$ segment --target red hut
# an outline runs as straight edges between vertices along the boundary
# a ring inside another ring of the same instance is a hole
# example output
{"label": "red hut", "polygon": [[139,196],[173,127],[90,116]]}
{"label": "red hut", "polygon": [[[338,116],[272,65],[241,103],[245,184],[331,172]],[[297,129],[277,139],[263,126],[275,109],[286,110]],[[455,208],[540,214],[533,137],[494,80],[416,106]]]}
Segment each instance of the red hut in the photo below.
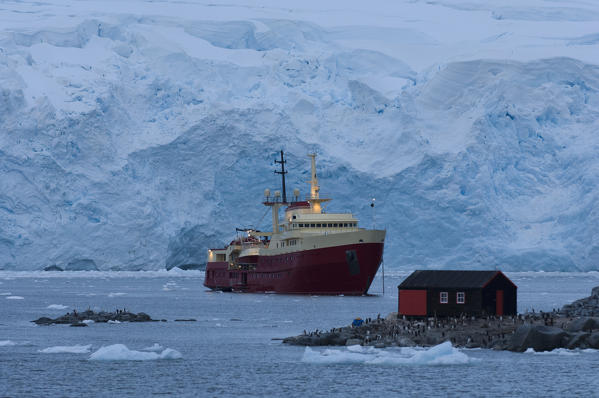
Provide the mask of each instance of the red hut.
{"label": "red hut", "polygon": [[459,316],[463,314],[472,315],[515,315],[517,311],[517,286],[500,271],[418,270],[409,275],[398,287],[398,314],[408,316]]}

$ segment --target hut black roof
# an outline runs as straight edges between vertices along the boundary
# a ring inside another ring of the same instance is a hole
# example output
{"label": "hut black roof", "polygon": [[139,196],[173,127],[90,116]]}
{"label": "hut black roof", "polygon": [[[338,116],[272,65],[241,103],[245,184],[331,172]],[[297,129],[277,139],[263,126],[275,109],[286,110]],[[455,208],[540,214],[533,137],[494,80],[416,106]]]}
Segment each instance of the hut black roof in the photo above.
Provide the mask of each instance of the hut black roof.
{"label": "hut black roof", "polygon": [[399,288],[482,288],[496,276],[501,273],[509,282],[509,279],[499,271],[495,270],[489,271],[475,271],[453,270],[416,270],[399,285]]}

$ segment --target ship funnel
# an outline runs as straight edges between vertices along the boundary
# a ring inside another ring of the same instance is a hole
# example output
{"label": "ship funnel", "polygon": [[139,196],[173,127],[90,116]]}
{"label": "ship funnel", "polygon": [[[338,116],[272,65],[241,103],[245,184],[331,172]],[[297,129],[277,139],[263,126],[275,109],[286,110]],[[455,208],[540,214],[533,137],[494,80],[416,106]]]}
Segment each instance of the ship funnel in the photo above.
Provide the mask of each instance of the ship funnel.
{"label": "ship funnel", "polygon": [[277,191],[274,192],[274,197],[276,198],[280,198],[281,194],[281,192],[277,190]]}
{"label": "ship funnel", "polygon": [[295,188],[293,191],[293,196],[294,194],[295,201],[297,201],[300,195],[300,192],[298,188]]}
{"label": "ship funnel", "polygon": [[270,189],[266,189],[265,188],[264,193],[265,198],[269,198],[270,196]]}

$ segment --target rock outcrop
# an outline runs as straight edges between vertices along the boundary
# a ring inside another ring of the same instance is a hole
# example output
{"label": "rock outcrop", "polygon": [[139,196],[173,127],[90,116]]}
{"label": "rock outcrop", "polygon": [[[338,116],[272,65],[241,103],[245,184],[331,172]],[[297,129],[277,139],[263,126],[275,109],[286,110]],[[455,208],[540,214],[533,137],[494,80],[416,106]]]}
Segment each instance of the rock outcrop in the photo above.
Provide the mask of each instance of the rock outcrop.
{"label": "rock outcrop", "polygon": [[95,323],[106,323],[110,321],[115,322],[151,322],[155,321],[148,315],[142,312],[138,313],[132,313],[125,310],[118,310],[114,312],[107,312],[105,311],[95,312],[91,310],[87,310],[83,312],[78,312],[74,310],[60,317],[54,319],[46,317],[42,317],[36,320],[31,321],[39,325],[65,324],[69,324],[72,326],[86,326],[89,320]]}
{"label": "rock outcrop", "polygon": [[562,329],[558,327],[539,325],[524,325],[517,328],[511,337],[507,348],[511,351],[523,352],[530,348],[536,351],[550,351],[556,348],[566,347],[570,340],[570,336]]}
{"label": "rock outcrop", "polygon": [[44,271],[64,271],[63,269],[56,265],[51,265],[44,268]]}
{"label": "rock outcrop", "polygon": [[595,318],[588,314],[599,314],[599,287],[594,287],[591,296],[567,305],[560,310],[547,313],[542,312],[522,314],[514,317],[497,317],[419,318],[409,319],[398,317],[396,313],[389,314],[386,318],[367,319],[361,326],[347,326],[324,331],[305,332],[301,335],[284,339],[284,343],[296,345],[314,346],[333,345],[371,345],[376,347],[395,346],[433,346],[448,340],[457,347],[478,348],[476,347],[523,352],[529,349],[536,351],[550,351],[558,348],[577,349],[594,348],[599,350],[599,317]]}
{"label": "rock outcrop", "polygon": [[560,311],[563,315],[573,317],[592,317],[596,316],[599,317],[599,286],[592,288],[591,296],[575,301],[570,304],[564,305]]}
{"label": "rock outcrop", "polygon": [[68,263],[65,268],[65,271],[98,271],[98,268],[94,260],[90,259],[77,259]]}
{"label": "rock outcrop", "polygon": [[599,331],[599,318],[586,317],[582,317],[576,319],[568,324],[566,330],[570,332],[579,332],[584,331],[586,332]]}

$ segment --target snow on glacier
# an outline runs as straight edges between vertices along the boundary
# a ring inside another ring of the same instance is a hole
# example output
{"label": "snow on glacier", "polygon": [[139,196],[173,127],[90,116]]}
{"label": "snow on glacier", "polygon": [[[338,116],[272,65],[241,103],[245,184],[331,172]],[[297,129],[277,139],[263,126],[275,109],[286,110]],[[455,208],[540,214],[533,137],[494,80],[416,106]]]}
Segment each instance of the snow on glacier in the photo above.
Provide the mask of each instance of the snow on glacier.
{"label": "snow on glacier", "polygon": [[[597,198],[599,103],[599,7],[591,3],[525,1],[458,3],[452,1],[328,2],[325,10],[321,2],[241,1],[230,4],[119,2],[107,10],[106,2],[61,0],[48,4],[28,1],[2,5],[0,35],[0,269],[40,269],[55,264],[66,270],[153,269],[204,263],[206,249],[228,242],[236,226],[269,227],[260,202],[263,188],[279,188],[272,162],[279,148],[287,151],[290,186],[307,191],[308,151],[317,151],[322,193],[333,198],[329,211],[353,211],[365,226],[387,227],[386,265],[401,268],[450,267],[562,270],[597,270],[599,255]],[[368,205],[376,197],[375,215]]]}

